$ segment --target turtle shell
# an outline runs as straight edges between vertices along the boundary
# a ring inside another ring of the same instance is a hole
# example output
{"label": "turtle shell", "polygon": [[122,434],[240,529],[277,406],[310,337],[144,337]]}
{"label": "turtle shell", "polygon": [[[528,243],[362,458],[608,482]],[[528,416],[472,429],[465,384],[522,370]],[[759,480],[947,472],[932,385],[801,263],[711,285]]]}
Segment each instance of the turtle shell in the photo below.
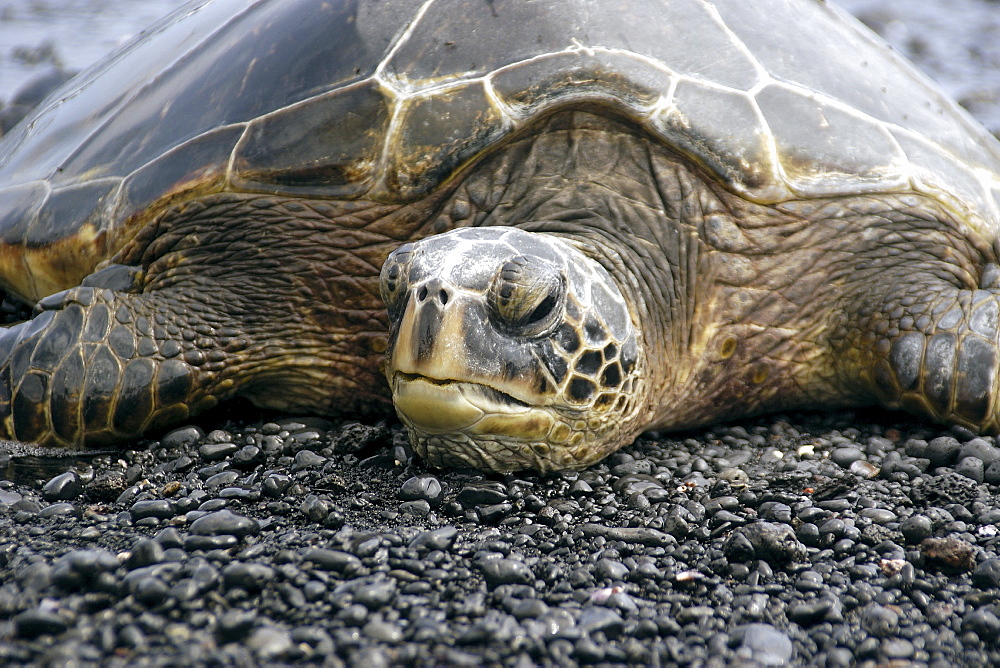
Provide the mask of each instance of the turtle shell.
{"label": "turtle shell", "polygon": [[407,202],[426,196],[457,170],[518,129],[556,108],[577,104],[610,106],[699,163],[739,195],[762,203],[873,192],[921,192],[945,202],[972,228],[992,241],[1000,224],[1000,144],[923,76],[852,18],[819,0],[714,0],[257,0],[201,0],[185,6],[49,98],[39,110],[0,142],[0,279],[13,292],[31,300],[74,284],[131,238],[152,214],[180,198],[225,190],[307,197]]}

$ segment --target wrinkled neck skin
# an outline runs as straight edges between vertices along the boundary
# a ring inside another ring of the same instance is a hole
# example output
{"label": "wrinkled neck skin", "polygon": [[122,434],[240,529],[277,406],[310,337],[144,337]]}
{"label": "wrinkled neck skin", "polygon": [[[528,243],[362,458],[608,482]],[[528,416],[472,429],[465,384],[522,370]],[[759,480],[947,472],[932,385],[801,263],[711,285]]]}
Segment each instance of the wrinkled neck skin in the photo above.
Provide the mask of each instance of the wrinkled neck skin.
{"label": "wrinkled neck skin", "polygon": [[685,426],[703,421],[703,414],[690,415],[689,384],[699,373],[698,362],[706,333],[708,313],[704,307],[711,270],[703,263],[696,229],[687,221],[711,206],[707,190],[676,157],[626,125],[579,111],[556,116],[538,133],[511,144],[480,168],[457,190],[452,209],[463,209],[465,200],[486,210],[473,224],[514,226],[530,231],[556,235],[602,264],[616,281],[629,308],[637,330],[642,333],[638,394],[634,415],[624,418],[617,447],[626,444],[647,428],[661,426]]}

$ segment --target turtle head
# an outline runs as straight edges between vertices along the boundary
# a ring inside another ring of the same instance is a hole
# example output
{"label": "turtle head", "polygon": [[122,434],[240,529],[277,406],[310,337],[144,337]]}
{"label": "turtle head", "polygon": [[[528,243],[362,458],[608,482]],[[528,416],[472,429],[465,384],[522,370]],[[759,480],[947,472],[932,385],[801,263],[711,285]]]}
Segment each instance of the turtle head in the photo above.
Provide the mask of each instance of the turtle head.
{"label": "turtle head", "polygon": [[392,324],[385,369],[397,411],[419,455],[434,465],[468,467],[500,471],[573,469],[587,466],[633,439],[637,431],[640,342],[624,297],[606,270],[575,247],[555,236],[502,227],[464,228],[404,245],[390,255],[381,271],[381,292]]}

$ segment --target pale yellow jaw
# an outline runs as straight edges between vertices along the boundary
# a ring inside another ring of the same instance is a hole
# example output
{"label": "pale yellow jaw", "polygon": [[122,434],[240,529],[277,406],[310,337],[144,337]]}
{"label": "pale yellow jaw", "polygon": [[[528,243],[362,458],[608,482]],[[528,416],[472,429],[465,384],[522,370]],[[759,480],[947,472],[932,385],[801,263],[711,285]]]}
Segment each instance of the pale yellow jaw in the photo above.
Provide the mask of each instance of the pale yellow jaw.
{"label": "pale yellow jaw", "polygon": [[528,440],[540,439],[547,435],[553,425],[553,419],[546,410],[510,402],[500,402],[493,398],[488,388],[474,383],[434,381],[423,377],[396,374],[393,379],[393,400],[400,417],[412,427],[427,434],[441,434],[452,433],[505,435]]}

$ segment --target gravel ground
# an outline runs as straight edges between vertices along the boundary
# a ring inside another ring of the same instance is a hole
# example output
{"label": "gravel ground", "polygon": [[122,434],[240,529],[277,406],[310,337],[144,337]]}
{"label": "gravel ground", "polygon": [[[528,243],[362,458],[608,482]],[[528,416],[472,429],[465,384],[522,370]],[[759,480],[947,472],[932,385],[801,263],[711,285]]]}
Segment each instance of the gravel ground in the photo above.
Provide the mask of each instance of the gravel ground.
{"label": "gravel ground", "polygon": [[[337,665],[528,665],[541,664],[971,666],[1000,664],[1000,537],[1000,450],[995,439],[927,425],[881,411],[783,415],[685,434],[651,435],[584,472],[545,477],[430,470],[414,459],[397,423],[333,423],[308,417],[268,415],[235,404],[131,449],[81,458],[41,459],[23,450],[1,457],[0,508],[0,663],[134,665],[305,663]],[[995,88],[987,81],[967,98],[996,112]],[[861,6],[855,10],[891,34],[899,21]]]}

